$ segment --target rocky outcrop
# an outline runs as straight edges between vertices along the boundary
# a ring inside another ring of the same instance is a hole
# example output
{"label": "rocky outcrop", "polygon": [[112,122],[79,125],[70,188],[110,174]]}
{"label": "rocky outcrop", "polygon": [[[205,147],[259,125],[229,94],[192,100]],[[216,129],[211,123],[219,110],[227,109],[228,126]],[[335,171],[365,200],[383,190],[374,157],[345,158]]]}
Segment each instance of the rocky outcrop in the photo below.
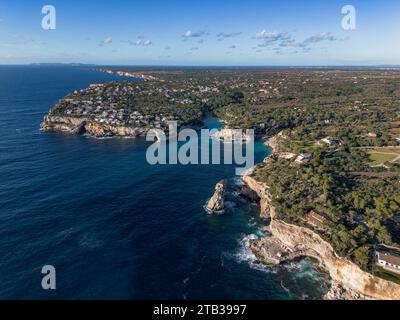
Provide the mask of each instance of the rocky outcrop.
{"label": "rocky outcrop", "polygon": [[286,245],[276,237],[272,236],[268,236],[250,241],[250,249],[257,257],[261,261],[265,264],[270,265],[278,265],[285,262],[294,260],[305,257],[314,255],[312,251],[305,249],[293,248]]}
{"label": "rocky outcrop", "polygon": [[216,184],[215,191],[214,195],[211,197],[207,204],[207,210],[211,213],[221,213],[224,211],[225,207],[225,195],[227,187],[227,182],[226,180],[222,180]]}
{"label": "rocky outcrop", "polygon": [[[389,300],[400,300],[400,285],[393,282],[382,279],[362,270],[354,263],[337,255],[330,244],[313,231],[307,228],[291,224],[286,223],[275,218],[275,214],[270,214],[271,220],[269,231],[272,235],[274,240],[264,238],[253,240],[250,247],[256,256],[262,261],[275,264],[300,257],[305,256],[313,257],[319,261],[321,266],[326,269],[332,279],[333,283],[331,291],[326,296],[327,299],[362,299],[367,298]],[[271,197],[269,193],[268,188],[265,184],[257,182],[253,177],[245,176],[243,179],[246,184],[259,195],[264,202],[263,207],[268,209],[269,212],[276,213],[271,203]]]}
{"label": "rocky outcrop", "polygon": [[41,130],[46,131],[56,131],[65,132],[73,134],[87,134],[96,137],[110,137],[114,136],[123,137],[132,137],[145,135],[149,129],[143,127],[139,128],[124,126],[120,126],[104,124],[94,121],[88,118],[82,118],[61,116],[47,115],[41,125]]}
{"label": "rocky outcrop", "polygon": [[332,282],[331,288],[328,293],[325,294],[324,299],[325,300],[372,300],[371,298],[364,295],[354,290],[348,288],[344,288],[341,283],[336,282]]}

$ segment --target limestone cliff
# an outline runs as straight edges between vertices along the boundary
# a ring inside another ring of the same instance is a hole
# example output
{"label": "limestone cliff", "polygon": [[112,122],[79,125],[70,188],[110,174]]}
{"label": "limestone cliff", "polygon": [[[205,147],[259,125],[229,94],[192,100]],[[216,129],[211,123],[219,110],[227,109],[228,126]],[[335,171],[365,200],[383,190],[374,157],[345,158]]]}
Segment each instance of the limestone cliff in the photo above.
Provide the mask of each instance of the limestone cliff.
{"label": "limestone cliff", "polygon": [[259,197],[260,209],[260,216],[265,219],[269,218],[273,218],[275,215],[275,209],[271,204],[272,200],[271,202],[272,197],[268,189],[269,189],[267,185],[262,183],[257,182],[254,178],[248,175],[244,175],[246,176],[243,176],[243,180],[248,187]]}
{"label": "limestone cliff", "polygon": [[41,129],[45,131],[58,131],[76,134],[80,134],[84,133],[96,137],[107,137],[111,136],[130,137],[145,135],[149,129],[143,127],[137,128],[133,127],[112,125],[104,124],[94,121],[89,118],[82,118],[62,116],[46,115],[41,125]]}
{"label": "limestone cliff", "polygon": [[314,257],[318,257],[322,264],[327,270],[334,281],[343,285],[344,288],[348,288],[369,297],[377,299],[400,299],[400,285],[394,283],[374,276],[360,269],[357,265],[350,261],[336,255],[331,245],[310,229],[285,223],[281,221],[273,219],[270,226],[271,233],[286,245],[301,250],[311,250]]}
{"label": "limestone cliff", "polygon": [[256,240],[251,244],[250,249],[262,260],[267,263],[271,261],[276,263],[302,256],[310,256],[319,260],[321,264],[329,273],[333,281],[332,289],[327,296],[327,298],[345,299],[370,298],[374,299],[395,300],[400,299],[400,285],[377,277],[364,271],[352,262],[337,255],[330,244],[310,229],[286,223],[282,221],[275,219],[275,211],[271,203],[271,196],[266,185],[256,181],[252,176],[246,176],[242,179],[253,191],[257,193],[261,200],[261,210],[264,215],[268,212],[271,217],[271,222],[269,230],[273,237],[279,240],[281,244],[277,247],[276,242],[274,248],[281,247],[281,251],[272,252],[269,249],[271,244],[271,240],[260,239]]}

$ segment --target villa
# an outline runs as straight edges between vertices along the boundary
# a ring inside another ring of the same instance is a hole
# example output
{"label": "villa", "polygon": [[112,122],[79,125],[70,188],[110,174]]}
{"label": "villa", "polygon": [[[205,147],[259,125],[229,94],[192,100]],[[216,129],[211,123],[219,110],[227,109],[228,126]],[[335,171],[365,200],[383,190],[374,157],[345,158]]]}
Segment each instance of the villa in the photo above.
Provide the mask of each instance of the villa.
{"label": "villa", "polygon": [[400,256],[397,255],[389,252],[380,251],[376,251],[376,254],[377,264],[383,267],[400,273]]}
{"label": "villa", "polygon": [[334,146],[338,145],[338,141],[330,137],[326,137],[326,138],[321,139],[321,143],[323,143],[329,146]]}
{"label": "villa", "polygon": [[300,164],[304,163],[309,162],[312,160],[312,154],[310,153],[303,153],[301,154],[296,158],[295,163]]}

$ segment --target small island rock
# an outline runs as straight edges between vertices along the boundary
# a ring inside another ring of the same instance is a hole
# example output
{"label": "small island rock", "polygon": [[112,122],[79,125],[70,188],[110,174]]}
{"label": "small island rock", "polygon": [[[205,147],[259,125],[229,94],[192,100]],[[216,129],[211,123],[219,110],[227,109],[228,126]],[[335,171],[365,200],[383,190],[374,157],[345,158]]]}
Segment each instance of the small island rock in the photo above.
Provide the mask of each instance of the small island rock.
{"label": "small island rock", "polygon": [[208,210],[213,213],[221,213],[225,208],[225,195],[227,187],[227,182],[226,180],[222,180],[216,184],[215,191],[214,195],[212,196],[208,202],[207,207]]}

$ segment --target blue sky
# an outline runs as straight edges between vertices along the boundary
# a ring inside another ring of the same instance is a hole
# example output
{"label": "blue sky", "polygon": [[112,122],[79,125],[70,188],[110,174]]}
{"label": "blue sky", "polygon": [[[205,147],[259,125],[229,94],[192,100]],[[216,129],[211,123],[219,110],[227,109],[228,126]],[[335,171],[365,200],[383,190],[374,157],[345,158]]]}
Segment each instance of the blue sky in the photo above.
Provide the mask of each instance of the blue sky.
{"label": "blue sky", "polygon": [[[204,1],[152,0],[141,1],[131,0],[98,1],[52,0],[43,1],[1,0],[0,5],[0,64],[13,64],[39,62],[70,62],[130,65],[355,65],[400,64],[400,0],[308,0],[298,1],[290,0]],[[341,8],[349,3],[356,8],[357,30],[344,30],[341,25],[342,15]],[[57,30],[45,30],[41,29],[42,7],[49,4],[56,8]]]}

